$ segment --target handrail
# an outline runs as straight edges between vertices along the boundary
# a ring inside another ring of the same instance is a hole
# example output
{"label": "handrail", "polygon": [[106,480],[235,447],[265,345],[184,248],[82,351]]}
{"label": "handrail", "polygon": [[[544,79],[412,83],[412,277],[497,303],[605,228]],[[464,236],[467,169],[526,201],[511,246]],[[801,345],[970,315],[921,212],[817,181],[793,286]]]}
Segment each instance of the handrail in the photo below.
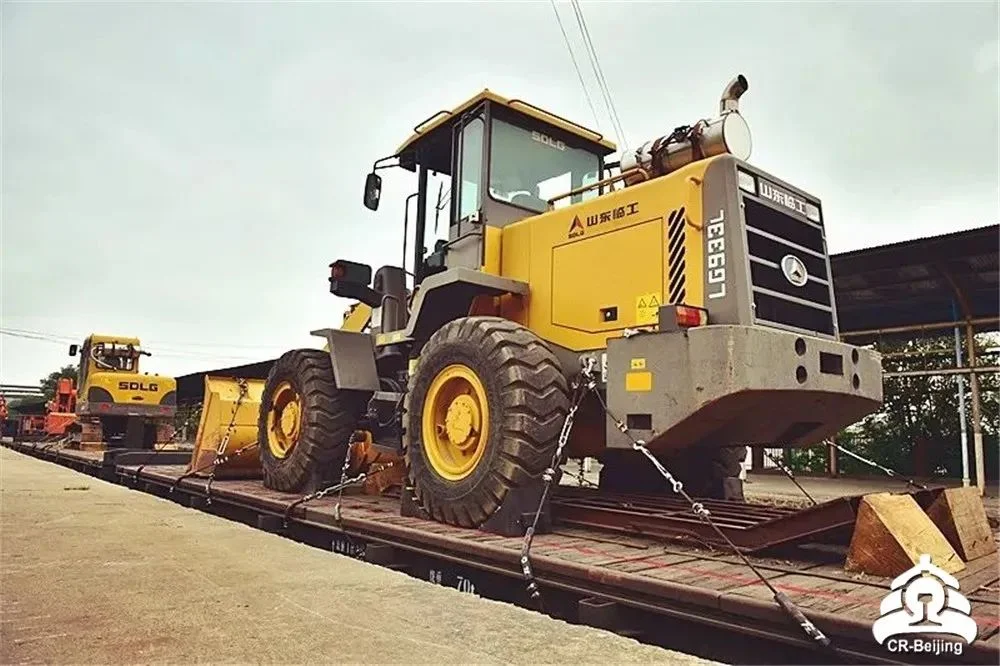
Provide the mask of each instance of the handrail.
{"label": "handrail", "polygon": [[512,99],[507,102],[510,107],[519,104],[525,106],[533,110],[556,119],[571,126],[575,127],[595,137],[598,142],[604,139],[604,136],[600,133],[570,120],[525,101],[518,99]]}
{"label": "handrail", "polygon": [[431,115],[431,116],[414,126],[413,130],[415,134],[420,134],[423,127],[442,115],[449,116],[453,115],[451,111],[447,110],[441,110]]}
{"label": "handrail", "polygon": [[614,176],[577,188],[548,200],[547,203],[551,210],[555,202],[568,197],[584,193],[595,188],[602,187],[624,179],[633,175],[637,175],[641,176],[643,181],[649,180],[650,176],[646,170],[640,167],[636,167]]}

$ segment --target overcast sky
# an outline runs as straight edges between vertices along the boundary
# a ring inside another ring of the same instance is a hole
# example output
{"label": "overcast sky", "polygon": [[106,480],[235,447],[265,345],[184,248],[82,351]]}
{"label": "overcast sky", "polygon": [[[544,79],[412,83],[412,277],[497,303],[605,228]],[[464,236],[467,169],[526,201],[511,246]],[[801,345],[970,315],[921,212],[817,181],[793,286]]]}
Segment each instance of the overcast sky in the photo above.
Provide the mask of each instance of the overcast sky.
{"label": "overcast sky", "polygon": [[[328,294],[328,263],[341,256],[377,265],[400,262],[403,196],[415,189],[415,176],[399,170],[384,173],[383,207],[374,214],[361,207],[362,180],[374,159],[392,153],[417,122],[486,88],[525,99],[591,126],[595,124],[548,1],[527,3],[2,3],[2,236],[0,240],[2,326],[73,340],[93,331],[139,336],[154,354],[145,369],[173,375],[274,357],[287,348],[318,345],[309,330],[339,324],[345,302]],[[837,252],[998,222],[998,4],[983,3],[583,3],[588,26],[631,146],[716,112],[721,87],[735,74],[745,73],[751,85],[740,106],[754,135],[753,163],[823,199],[830,250]],[[67,361],[66,344],[0,336],[0,382],[30,383]],[[599,128],[613,136],[568,3],[558,7],[597,106]]]}

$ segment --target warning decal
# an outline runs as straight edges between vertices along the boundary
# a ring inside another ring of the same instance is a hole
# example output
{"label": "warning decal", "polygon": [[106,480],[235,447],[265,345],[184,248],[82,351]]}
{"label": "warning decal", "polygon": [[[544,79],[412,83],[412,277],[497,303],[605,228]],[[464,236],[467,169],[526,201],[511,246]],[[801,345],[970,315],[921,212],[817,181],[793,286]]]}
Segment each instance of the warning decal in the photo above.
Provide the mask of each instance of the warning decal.
{"label": "warning decal", "polygon": [[636,302],[636,325],[651,325],[658,323],[658,313],[662,300],[661,295],[657,293],[648,293],[637,297]]}

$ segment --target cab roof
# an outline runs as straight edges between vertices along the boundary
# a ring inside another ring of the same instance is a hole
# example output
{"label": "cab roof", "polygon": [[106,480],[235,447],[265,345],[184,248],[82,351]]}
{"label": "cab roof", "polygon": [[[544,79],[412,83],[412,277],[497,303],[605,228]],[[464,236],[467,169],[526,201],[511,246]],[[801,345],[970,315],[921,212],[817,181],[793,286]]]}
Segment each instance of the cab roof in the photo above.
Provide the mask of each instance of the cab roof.
{"label": "cab roof", "polygon": [[91,334],[87,340],[93,344],[102,343],[108,344],[112,343],[125,346],[130,345],[136,347],[140,347],[140,339],[133,337],[128,337],[111,335],[97,334]]}
{"label": "cab roof", "polygon": [[487,89],[480,92],[451,110],[441,110],[415,127],[414,132],[397,150],[395,155],[399,155],[415,146],[418,142],[427,137],[450,120],[484,101],[489,101],[559,128],[603,149],[605,155],[615,152],[617,148],[614,143],[604,138],[600,133],[561,117],[522,100],[506,98]]}

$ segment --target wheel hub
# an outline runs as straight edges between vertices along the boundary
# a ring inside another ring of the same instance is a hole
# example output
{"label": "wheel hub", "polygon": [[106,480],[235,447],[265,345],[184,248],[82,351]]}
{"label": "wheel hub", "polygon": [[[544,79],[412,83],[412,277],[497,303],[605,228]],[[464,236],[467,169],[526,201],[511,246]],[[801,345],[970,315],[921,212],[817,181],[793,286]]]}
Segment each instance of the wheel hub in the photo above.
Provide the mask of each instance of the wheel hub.
{"label": "wheel hub", "polygon": [[478,407],[469,395],[463,394],[456,397],[449,405],[446,415],[445,425],[448,438],[452,444],[464,450],[473,443],[469,441],[474,429],[473,420]]}
{"label": "wheel hub", "polygon": [[269,451],[275,458],[282,459],[288,456],[295,446],[299,437],[301,428],[302,409],[299,395],[290,382],[281,382],[274,392],[268,413],[267,443]]}
{"label": "wheel hub", "polygon": [[489,432],[489,411],[485,386],[473,370],[462,364],[453,364],[440,371],[431,383],[424,403],[422,415],[422,442],[427,462],[433,471],[447,480],[458,481],[470,475],[476,468],[483,456],[487,444]]}
{"label": "wheel hub", "polygon": [[292,401],[286,405],[282,411],[279,426],[283,435],[289,439],[297,439],[299,419],[299,409],[297,401]]}

